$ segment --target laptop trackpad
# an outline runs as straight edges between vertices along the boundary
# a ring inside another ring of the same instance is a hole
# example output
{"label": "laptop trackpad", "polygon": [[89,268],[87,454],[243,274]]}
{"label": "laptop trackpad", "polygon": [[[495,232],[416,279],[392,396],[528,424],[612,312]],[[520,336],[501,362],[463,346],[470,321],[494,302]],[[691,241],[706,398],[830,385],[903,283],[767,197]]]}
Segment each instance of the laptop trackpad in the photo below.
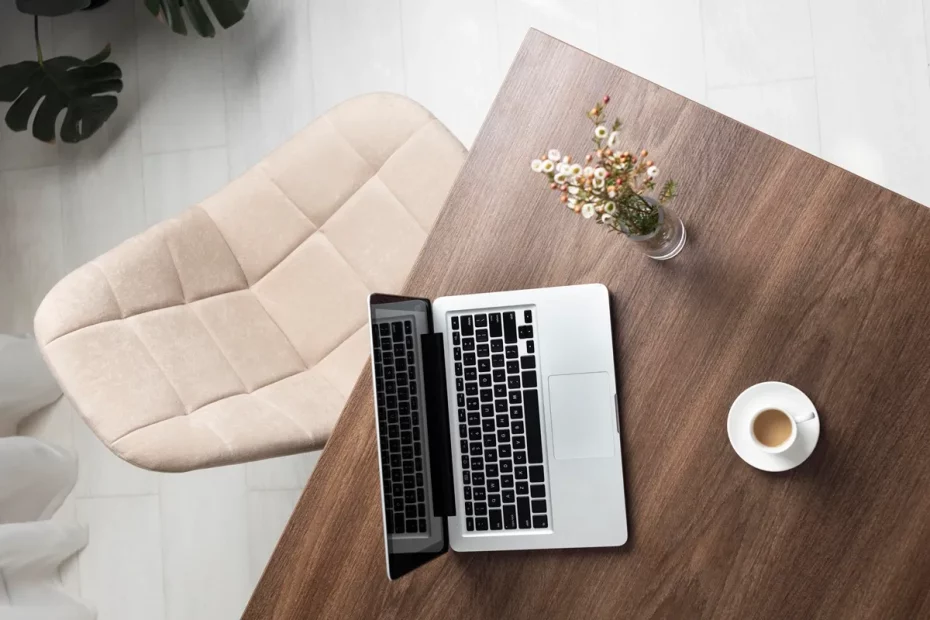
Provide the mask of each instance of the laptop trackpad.
{"label": "laptop trackpad", "polygon": [[554,375],[549,377],[549,411],[552,424],[554,451],[556,459],[606,458],[614,456],[614,436],[616,432],[614,421],[613,394],[608,372],[578,374]]}

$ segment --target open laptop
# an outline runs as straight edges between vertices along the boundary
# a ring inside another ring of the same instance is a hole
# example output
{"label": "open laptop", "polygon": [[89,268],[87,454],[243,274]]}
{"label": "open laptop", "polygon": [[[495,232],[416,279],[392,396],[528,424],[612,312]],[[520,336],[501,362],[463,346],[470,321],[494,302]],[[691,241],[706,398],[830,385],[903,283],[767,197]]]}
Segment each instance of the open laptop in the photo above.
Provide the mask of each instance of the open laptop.
{"label": "open laptop", "polygon": [[372,365],[388,578],[395,579],[448,550],[465,551],[620,546],[628,539],[608,291],[603,285],[586,285],[457,296],[430,300],[375,294],[368,299],[372,341]]}

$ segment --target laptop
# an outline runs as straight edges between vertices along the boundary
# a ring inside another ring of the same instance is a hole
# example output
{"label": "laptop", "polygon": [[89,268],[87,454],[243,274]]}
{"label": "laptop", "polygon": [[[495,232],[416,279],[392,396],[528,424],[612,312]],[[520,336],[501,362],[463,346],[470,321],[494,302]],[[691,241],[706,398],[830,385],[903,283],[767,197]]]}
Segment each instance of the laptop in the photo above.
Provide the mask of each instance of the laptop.
{"label": "laptop", "polygon": [[434,300],[374,294],[369,298],[374,396],[388,577],[393,580],[451,549],[459,552],[621,546],[628,540],[619,428],[619,411],[614,364],[608,291],[602,284],[584,285],[444,297]]}

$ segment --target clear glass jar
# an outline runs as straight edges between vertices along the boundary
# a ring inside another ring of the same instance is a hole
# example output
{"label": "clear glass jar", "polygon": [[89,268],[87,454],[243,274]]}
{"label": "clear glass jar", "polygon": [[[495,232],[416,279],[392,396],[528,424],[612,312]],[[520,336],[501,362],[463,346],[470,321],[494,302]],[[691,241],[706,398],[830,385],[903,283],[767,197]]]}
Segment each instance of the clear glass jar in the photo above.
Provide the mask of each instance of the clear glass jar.
{"label": "clear glass jar", "polygon": [[643,235],[631,235],[621,221],[620,227],[629,239],[646,255],[656,260],[668,260],[679,254],[686,242],[687,234],[682,220],[668,208],[658,204],[650,198],[645,199],[657,208],[659,222],[657,227],[653,232]]}

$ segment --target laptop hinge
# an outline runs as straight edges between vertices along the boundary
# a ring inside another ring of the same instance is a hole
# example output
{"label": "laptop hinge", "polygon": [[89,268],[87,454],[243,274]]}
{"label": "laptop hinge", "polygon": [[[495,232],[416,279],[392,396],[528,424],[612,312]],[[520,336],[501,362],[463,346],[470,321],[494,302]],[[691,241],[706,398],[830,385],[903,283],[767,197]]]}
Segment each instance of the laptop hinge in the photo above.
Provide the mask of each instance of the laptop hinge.
{"label": "laptop hinge", "polygon": [[455,516],[455,501],[449,421],[443,338],[441,333],[421,335],[421,345],[423,361],[425,410],[426,411],[433,503],[435,515],[443,517]]}

